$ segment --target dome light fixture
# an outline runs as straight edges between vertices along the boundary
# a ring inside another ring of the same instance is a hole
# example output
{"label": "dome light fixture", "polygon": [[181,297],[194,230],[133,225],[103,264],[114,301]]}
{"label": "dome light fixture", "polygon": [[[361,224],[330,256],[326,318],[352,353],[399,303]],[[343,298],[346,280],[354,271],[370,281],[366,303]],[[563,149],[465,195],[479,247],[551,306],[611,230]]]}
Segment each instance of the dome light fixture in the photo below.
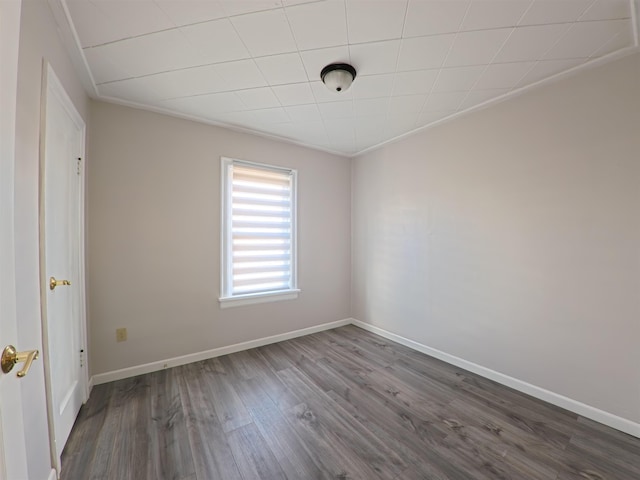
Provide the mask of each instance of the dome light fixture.
{"label": "dome light fixture", "polygon": [[345,91],[349,88],[356,76],[356,72],[355,68],[348,64],[340,63],[334,63],[323,68],[320,75],[323,82],[331,91],[338,92]]}

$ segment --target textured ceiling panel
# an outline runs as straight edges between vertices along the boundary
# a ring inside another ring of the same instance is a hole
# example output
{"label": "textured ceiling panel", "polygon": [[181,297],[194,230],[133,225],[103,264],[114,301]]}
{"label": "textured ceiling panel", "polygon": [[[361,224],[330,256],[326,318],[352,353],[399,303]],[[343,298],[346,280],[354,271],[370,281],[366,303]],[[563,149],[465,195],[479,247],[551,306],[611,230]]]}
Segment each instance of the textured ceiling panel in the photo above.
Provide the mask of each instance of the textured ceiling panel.
{"label": "textured ceiling panel", "polygon": [[[264,133],[348,156],[616,51],[635,45],[630,0],[63,0],[100,97],[186,115],[205,121]],[[329,91],[320,81],[320,69],[332,62],[352,63],[359,73],[350,89],[339,94]]]}

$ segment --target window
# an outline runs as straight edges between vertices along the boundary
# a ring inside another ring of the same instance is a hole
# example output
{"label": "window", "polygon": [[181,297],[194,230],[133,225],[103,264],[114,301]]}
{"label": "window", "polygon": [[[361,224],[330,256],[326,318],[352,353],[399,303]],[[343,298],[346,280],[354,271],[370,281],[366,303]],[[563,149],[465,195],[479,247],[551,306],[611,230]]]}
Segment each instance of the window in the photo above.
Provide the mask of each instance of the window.
{"label": "window", "polygon": [[296,281],[296,170],[231,159],[222,157],[222,294],[220,300],[222,307],[251,303],[296,298],[298,291]]}

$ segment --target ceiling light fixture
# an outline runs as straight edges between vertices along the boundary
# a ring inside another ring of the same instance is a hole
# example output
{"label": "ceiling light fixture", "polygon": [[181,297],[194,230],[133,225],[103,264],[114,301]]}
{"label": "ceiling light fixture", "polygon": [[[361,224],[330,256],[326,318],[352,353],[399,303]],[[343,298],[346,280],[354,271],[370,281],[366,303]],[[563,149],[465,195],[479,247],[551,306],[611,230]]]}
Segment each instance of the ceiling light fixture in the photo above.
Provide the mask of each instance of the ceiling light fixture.
{"label": "ceiling light fixture", "polygon": [[349,88],[356,76],[356,72],[355,68],[348,64],[341,63],[329,64],[321,70],[321,78],[324,84],[332,91],[338,92],[345,91]]}

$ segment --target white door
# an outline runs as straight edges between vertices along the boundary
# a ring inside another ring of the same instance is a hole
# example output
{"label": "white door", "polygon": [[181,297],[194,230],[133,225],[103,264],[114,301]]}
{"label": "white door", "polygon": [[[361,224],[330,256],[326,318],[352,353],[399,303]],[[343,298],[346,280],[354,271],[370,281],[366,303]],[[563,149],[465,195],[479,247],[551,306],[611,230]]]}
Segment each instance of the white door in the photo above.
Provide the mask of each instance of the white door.
{"label": "white door", "polygon": [[59,472],[61,454],[81,405],[87,398],[86,371],[83,362],[85,340],[84,325],[84,284],[82,260],[82,196],[83,178],[80,159],[84,156],[84,123],[51,68],[47,66],[45,91],[41,173],[42,179],[41,205],[43,216],[41,220],[41,244],[43,248],[41,266],[43,286],[43,331],[45,350],[45,367],[49,405],[49,414],[52,425],[54,461]]}
{"label": "white door", "polygon": [[[0,96],[0,176],[0,351],[8,344],[13,344],[19,349],[36,346],[17,345],[14,231],[13,227],[14,211],[14,165],[15,125],[20,14],[20,1],[0,0]],[[27,479],[26,447],[20,381],[35,381],[35,377],[17,378],[15,369],[8,375],[0,373],[0,480]]]}

